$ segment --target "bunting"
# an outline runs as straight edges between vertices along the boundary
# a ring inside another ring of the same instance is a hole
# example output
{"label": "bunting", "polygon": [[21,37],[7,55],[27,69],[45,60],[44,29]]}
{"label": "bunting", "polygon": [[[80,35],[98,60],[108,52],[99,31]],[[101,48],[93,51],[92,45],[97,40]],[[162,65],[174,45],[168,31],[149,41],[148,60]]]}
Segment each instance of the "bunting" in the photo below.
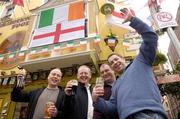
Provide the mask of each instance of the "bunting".
{"label": "bunting", "polygon": [[3,61],[4,57],[3,55],[0,55],[0,62]]}

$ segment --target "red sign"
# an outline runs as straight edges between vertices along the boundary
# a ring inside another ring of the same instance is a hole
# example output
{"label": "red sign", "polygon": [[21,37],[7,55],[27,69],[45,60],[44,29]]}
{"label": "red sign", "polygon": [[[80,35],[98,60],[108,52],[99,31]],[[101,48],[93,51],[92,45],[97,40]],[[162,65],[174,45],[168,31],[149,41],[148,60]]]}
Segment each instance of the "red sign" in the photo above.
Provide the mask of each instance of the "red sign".
{"label": "red sign", "polygon": [[162,22],[167,22],[171,21],[173,17],[172,16],[170,13],[165,12],[161,12],[157,15],[157,19]]}
{"label": "red sign", "polygon": [[159,12],[155,14],[154,17],[158,27],[158,29],[161,29],[169,27],[173,27],[177,26],[177,22],[176,21],[173,17],[171,13],[165,12]]}

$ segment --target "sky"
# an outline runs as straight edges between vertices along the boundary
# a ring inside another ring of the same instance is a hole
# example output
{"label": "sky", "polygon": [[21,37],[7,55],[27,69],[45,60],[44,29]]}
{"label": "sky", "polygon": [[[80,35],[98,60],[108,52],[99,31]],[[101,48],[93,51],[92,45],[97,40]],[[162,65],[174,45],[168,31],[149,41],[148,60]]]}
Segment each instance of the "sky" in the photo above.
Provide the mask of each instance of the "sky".
{"label": "sky", "polygon": [[[132,5],[134,6],[131,6],[135,9],[136,13],[136,16],[146,21],[147,23],[147,18],[150,14],[149,9],[148,7],[143,7],[147,2],[149,0],[132,0]],[[163,0],[162,4],[161,2],[161,6],[162,10],[160,11],[168,12],[172,14],[174,18],[176,18],[177,10],[180,4],[180,0]],[[158,39],[159,45],[158,43],[158,48],[163,54],[167,55],[168,49],[169,44],[170,40],[167,34],[168,33],[164,33],[164,35],[159,36],[159,41]],[[170,68],[169,63],[168,61],[167,64],[166,63],[165,68]]]}

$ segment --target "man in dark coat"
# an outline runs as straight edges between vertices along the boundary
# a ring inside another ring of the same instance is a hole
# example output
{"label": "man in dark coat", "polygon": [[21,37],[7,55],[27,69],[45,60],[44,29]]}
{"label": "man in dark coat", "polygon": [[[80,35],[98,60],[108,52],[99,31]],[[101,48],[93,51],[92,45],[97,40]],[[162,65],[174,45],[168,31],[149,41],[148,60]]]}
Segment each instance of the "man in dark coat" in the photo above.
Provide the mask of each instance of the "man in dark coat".
{"label": "man in dark coat", "polygon": [[72,81],[67,82],[67,84],[65,88],[65,99],[64,110],[66,117],[65,115],[65,119],[92,119],[93,114],[93,110],[92,99],[90,91],[90,86],[89,82],[91,78],[91,71],[89,67],[85,65],[83,65],[79,67],[77,75],[78,83],[77,89],[75,94],[72,93]]}
{"label": "man in dark coat", "polygon": [[[62,116],[62,112],[61,112],[63,104],[63,95],[64,95],[63,91],[58,85],[61,80],[62,74],[61,70],[58,68],[56,68],[51,70],[48,76],[48,85],[46,88],[42,88],[28,92],[23,92],[22,89],[23,83],[18,83],[16,87],[14,87],[12,92],[11,93],[11,100],[17,102],[27,102],[28,104],[28,110],[27,119],[40,119],[44,118],[45,114],[45,106],[47,102],[53,102],[54,104],[49,107],[48,110],[49,115],[54,119],[62,119],[61,114]],[[24,77],[25,73],[25,72],[23,69],[18,76],[19,77]]]}

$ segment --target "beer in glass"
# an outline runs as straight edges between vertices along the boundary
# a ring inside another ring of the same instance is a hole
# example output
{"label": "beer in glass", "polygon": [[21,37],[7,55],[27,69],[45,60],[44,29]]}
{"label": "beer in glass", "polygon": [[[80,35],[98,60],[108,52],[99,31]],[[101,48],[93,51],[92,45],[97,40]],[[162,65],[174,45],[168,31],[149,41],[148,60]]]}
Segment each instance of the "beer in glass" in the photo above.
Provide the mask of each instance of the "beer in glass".
{"label": "beer in glass", "polygon": [[78,81],[74,79],[75,80],[71,80],[72,88],[72,95],[75,95],[76,93],[77,87],[78,85]]}
{"label": "beer in glass", "polygon": [[54,102],[50,101],[46,103],[45,108],[45,112],[44,119],[51,119],[51,115],[50,115],[48,110],[50,107],[51,106],[55,105],[54,104]]}

